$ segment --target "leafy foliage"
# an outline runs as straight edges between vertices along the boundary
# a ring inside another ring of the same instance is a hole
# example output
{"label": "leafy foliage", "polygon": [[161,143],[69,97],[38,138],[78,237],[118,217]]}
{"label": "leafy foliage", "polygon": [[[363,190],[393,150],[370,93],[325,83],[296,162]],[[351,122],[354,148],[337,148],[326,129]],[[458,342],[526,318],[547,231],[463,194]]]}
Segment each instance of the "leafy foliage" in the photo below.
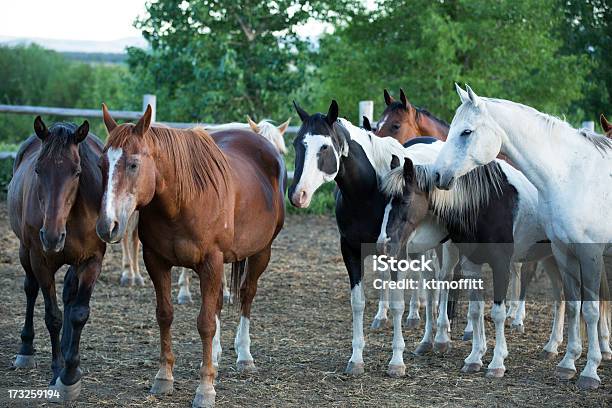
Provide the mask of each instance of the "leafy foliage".
{"label": "leafy foliage", "polygon": [[[319,59],[317,77],[321,82],[318,92],[318,109],[322,109],[333,98],[339,99],[341,106],[356,107],[359,100],[368,99],[380,101],[383,87],[395,91],[402,86],[413,103],[425,107],[449,121],[458,103],[453,90],[453,82],[470,84],[478,93],[522,102],[551,113],[565,113],[572,102],[579,100],[590,66],[583,56],[559,53],[563,44],[558,32],[564,19],[556,0],[539,0],[525,1],[503,0],[493,2],[485,0],[414,0],[408,3],[385,0],[379,0],[377,10],[358,14],[349,25],[323,39]],[[351,110],[342,113],[356,121],[357,111]],[[385,104],[376,104],[382,109]]]}

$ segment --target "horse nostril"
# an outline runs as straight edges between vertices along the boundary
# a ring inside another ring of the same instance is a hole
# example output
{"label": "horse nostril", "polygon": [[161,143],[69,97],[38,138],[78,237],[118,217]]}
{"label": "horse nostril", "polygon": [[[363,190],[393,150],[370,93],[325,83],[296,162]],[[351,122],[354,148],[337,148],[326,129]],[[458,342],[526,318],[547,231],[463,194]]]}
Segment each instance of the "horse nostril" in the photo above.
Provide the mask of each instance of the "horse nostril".
{"label": "horse nostril", "polygon": [[59,238],[59,242],[63,242],[65,240],[66,236],[66,232],[64,231],[65,232],[61,232]]}
{"label": "horse nostril", "polygon": [[117,221],[113,221],[111,225],[111,237],[113,237],[118,233],[119,225]]}
{"label": "horse nostril", "polygon": [[40,229],[39,231],[39,235],[41,242],[45,243],[45,233],[43,229]]}
{"label": "horse nostril", "polygon": [[436,172],[435,175],[435,183],[439,183],[441,178],[441,176],[439,172]]}

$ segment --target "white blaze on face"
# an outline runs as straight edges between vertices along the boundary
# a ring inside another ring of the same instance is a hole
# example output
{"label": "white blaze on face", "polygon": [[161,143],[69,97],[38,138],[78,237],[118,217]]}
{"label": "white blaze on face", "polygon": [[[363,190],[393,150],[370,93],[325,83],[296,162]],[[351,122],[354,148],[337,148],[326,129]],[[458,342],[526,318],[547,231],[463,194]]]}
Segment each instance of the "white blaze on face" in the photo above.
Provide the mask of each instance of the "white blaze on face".
{"label": "white blaze on face", "polygon": [[385,115],[378,124],[377,127],[378,129],[382,129],[385,123],[388,119],[388,115]]}
{"label": "white blaze on face", "polygon": [[[294,193],[297,195],[304,191],[306,195],[306,200],[304,207],[308,206],[315,191],[325,182],[333,180],[337,173],[339,165],[339,158],[338,154],[334,148],[330,137],[319,135],[312,135],[308,134],[304,136],[303,143],[305,147],[304,162],[301,176]],[[336,164],[336,170],[333,174],[329,174],[319,169],[318,162],[318,155],[324,145],[327,145],[334,153]]]}
{"label": "white blaze on face", "polygon": [[115,177],[118,164],[120,159],[123,154],[123,150],[120,148],[116,148],[112,147],[107,150],[107,156],[109,169],[106,192],[105,210],[105,214],[107,218],[111,220],[115,218],[114,206],[115,202]]}

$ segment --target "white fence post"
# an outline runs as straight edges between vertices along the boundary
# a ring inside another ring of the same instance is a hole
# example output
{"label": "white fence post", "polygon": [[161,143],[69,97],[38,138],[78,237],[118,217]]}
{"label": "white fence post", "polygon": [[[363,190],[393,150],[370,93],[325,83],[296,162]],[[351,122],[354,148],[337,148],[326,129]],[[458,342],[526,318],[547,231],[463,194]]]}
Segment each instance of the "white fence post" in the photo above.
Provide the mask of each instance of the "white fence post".
{"label": "white fence post", "polygon": [[368,118],[371,123],[373,122],[374,102],[370,100],[366,100],[368,101],[360,101],[359,104],[359,125],[363,127],[363,118],[364,116]]}
{"label": "white fence post", "polygon": [[594,131],[595,129],[595,125],[594,121],[583,121],[581,127],[589,130]]}
{"label": "white fence post", "polygon": [[147,105],[151,105],[152,111],[151,123],[155,123],[156,121],[156,95],[149,94],[145,94],[144,96],[143,94],[143,112],[147,109]]}

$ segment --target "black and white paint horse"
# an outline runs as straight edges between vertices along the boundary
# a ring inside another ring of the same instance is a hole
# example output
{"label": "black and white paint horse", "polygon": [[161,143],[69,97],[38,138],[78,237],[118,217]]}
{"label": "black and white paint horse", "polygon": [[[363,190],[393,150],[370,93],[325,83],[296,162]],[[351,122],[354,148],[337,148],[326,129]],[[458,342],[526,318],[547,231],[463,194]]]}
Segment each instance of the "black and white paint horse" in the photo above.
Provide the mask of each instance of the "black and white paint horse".
{"label": "black and white paint horse", "polygon": [[[319,113],[310,115],[295,103],[302,124],[294,141],[296,156],[295,176],[289,190],[289,199],[294,206],[304,208],[308,206],[316,190],[326,182],[336,181],[338,188],[336,195],[336,218],[341,238],[341,251],[349,276],[351,291],[351,303],[353,318],[353,352],[346,369],[347,374],[358,375],[364,372],[363,351],[365,344],[363,330],[363,316],[365,305],[363,282],[363,256],[361,247],[363,243],[375,243],[378,237],[387,200],[379,189],[379,178],[390,170],[389,164],[393,154],[404,156],[406,149],[393,138],[381,138],[342,119],[338,119],[338,104],[333,100],[326,115]],[[404,343],[401,331],[401,320],[404,310],[403,291],[397,290],[390,293],[390,307],[393,317],[394,329],[393,356],[389,364],[388,375],[399,376],[405,373],[403,358]],[[431,153],[426,160],[431,162]],[[415,162],[420,158],[413,156]]]}

